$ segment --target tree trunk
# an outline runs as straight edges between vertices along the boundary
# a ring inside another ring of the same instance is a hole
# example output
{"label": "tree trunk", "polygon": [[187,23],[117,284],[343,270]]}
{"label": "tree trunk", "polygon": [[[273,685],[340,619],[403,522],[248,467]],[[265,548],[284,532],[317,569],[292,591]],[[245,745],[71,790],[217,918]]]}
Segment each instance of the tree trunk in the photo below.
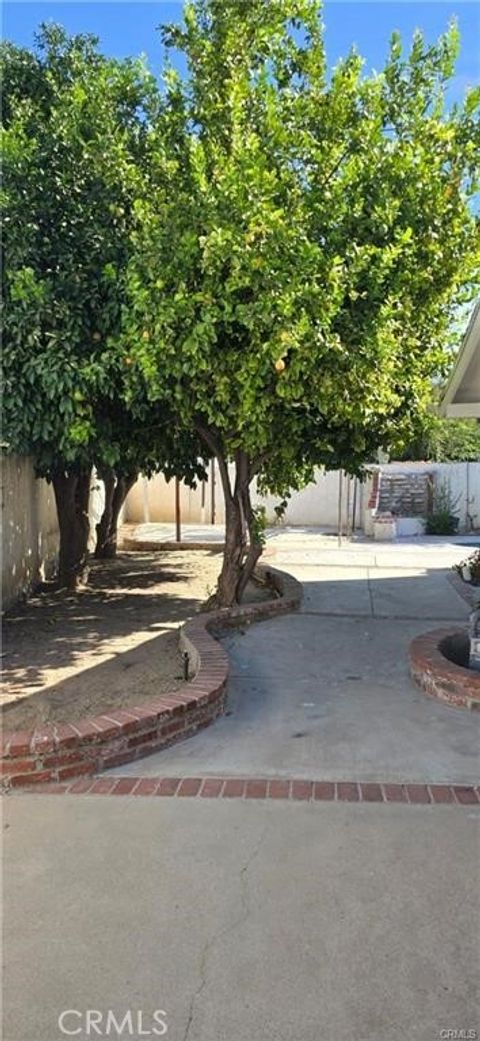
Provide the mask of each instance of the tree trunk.
{"label": "tree trunk", "polygon": [[91,477],[91,471],[72,470],[57,471],[53,476],[53,485],[56,503],[60,536],[58,579],[60,587],[75,590],[80,582],[87,581],[87,565],[89,528],[89,518],[88,511]]}
{"label": "tree trunk", "polygon": [[229,607],[241,602],[247,586],[263,548],[257,528],[255,514],[251,504],[250,493],[250,485],[255,472],[255,466],[244,451],[238,449],[235,455],[235,481],[232,489],[226,461],[219,438],[209,430],[199,424],[196,428],[211,450],[215,453],[219,466],[225,501],[225,545],[222,567],[213,601],[217,607]]}
{"label": "tree trunk", "polygon": [[236,595],[237,602],[241,602],[256,565],[263,551],[263,542],[260,537],[254,511],[251,504],[250,491],[250,482],[244,491],[243,500],[243,507],[247,525],[249,538],[249,544],[247,554],[243,563],[242,572],[237,586]]}
{"label": "tree trunk", "polygon": [[112,559],[116,557],[117,549],[117,537],[118,521],[121,509],[130,490],[137,479],[139,473],[133,472],[122,474],[117,474],[110,468],[99,469],[99,476],[103,480],[105,489],[105,502],[103,514],[99,522],[96,526],[97,537],[95,555],[96,559]]}
{"label": "tree trunk", "polygon": [[255,517],[250,498],[250,482],[248,461],[245,457],[239,464],[237,460],[235,485],[229,500],[225,502],[226,509],[225,544],[223,563],[218,582],[216,601],[219,606],[230,606],[241,602],[263,548],[256,529]]}
{"label": "tree trunk", "polygon": [[243,564],[246,550],[245,531],[239,498],[234,494],[228,501],[225,497],[225,544],[222,568],[219,576],[215,600],[216,604],[221,607],[227,607],[239,602],[238,592],[243,569]]}
{"label": "tree trunk", "polygon": [[115,475],[113,470],[109,466],[98,470],[98,475],[104,484],[104,508],[99,522],[96,526],[96,535],[95,558],[104,558],[108,556],[107,549],[112,520],[112,516],[113,500],[115,488]]}

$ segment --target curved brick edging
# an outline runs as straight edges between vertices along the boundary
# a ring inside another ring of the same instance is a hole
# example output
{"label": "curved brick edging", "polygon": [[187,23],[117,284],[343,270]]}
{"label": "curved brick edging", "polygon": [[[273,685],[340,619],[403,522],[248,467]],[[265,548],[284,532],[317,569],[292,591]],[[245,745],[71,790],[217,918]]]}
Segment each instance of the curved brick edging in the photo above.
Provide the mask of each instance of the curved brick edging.
{"label": "curved brick edging", "polygon": [[480,674],[456,664],[445,657],[440,648],[440,644],[447,638],[461,634],[465,631],[457,628],[440,628],[418,636],[411,642],[409,650],[410,671],[413,679],[427,695],[453,706],[480,710]]}
{"label": "curved brick edging", "polygon": [[263,618],[297,609],[302,598],[302,587],[292,576],[268,567],[260,566],[256,573],[267,580],[279,594],[279,598],[198,615],[186,623],[180,631],[180,645],[189,653],[195,673],[194,679],[173,693],[153,698],[143,705],[110,711],[98,716],[85,718],[70,724],[48,724],[29,731],[3,732],[1,767],[4,788],[15,787],[69,779],[102,771],[148,755],[189,736],[210,723],[223,711],[228,673],[228,657],[219,643],[210,633],[218,629]]}

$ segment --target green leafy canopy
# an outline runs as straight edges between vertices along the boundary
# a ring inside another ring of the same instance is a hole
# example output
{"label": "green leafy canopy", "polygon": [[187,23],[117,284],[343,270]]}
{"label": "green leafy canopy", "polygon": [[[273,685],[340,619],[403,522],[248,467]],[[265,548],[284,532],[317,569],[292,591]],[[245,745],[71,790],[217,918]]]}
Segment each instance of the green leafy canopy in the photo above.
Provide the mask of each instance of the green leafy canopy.
{"label": "green leafy canopy", "polygon": [[329,73],[326,63],[320,5],[314,0],[197,1],[186,5],[183,25],[164,28],[164,41],[184,52],[190,73],[185,81],[171,68],[166,73],[163,97],[151,127],[149,189],[136,204],[135,252],[128,266],[122,349],[133,359],[128,373],[129,401],[145,391],[152,401],[168,400],[186,426],[195,426],[216,451],[232,460],[241,449],[265,485],[281,493],[307,479],[315,463],[356,472],[375,450],[408,431],[429,399],[431,375],[442,370],[452,316],[460,300],[478,286],[478,224],[469,203],[478,186],[479,92],[470,92],[463,105],[446,111],[443,100],[459,44],[454,26],[432,47],[417,33],[407,55],[394,35],[388,61],[381,74],[365,76],[361,58],[353,51]]}
{"label": "green leafy canopy", "polygon": [[100,55],[94,36],[69,37],[60,27],[50,25],[41,29],[34,53],[5,43],[1,55],[4,110],[2,131],[4,166],[3,186],[4,240],[3,290],[5,403],[4,408],[4,437],[12,451],[33,455],[38,473],[49,476],[57,467],[90,467],[93,463],[149,472],[162,466],[194,478],[198,446],[192,435],[180,431],[167,410],[138,399],[135,420],[122,399],[123,374],[129,358],[117,352],[124,292],[125,269],[131,253],[131,235],[135,201],[143,188],[148,159],[148,125],[157,104],[158,88],[142,60],[112,60]]}
{"label": "green leafy canopy", "polygon": [[326,64],[320,6],[315,0],[199,0],[186,6],[184,25],[164,28],[165,44],[184,50],[190,71],[185,81],[167,67],[162,95],[143,61],[103,58],[93,37],[69,37],[57,27],[43,28],[34,53],[5,44],[1,56],[4,102],[4,295],[5,437],[12,450],[34,454],[39,472],[48,474],[59,462],[116,465],[123,456],[148,470],[157,460],[196,459],[199,433],[205,450],[233,460],[241,451],[263,484],[282,494],[307,480],[318,463],[357,472],[378,447],[409,438],[429,400],[431,378],[444,368],[452,314],[479,283],[479,226],[470,202],[478,187],[479,91],[470,91],[462,105],[446,111],[443,100],[459,43],[454,26],[432,47],[417,34],[407,55],[394,35],[388,64],[378,76],[364,76],[361,59],[354,51],[330,73]]}

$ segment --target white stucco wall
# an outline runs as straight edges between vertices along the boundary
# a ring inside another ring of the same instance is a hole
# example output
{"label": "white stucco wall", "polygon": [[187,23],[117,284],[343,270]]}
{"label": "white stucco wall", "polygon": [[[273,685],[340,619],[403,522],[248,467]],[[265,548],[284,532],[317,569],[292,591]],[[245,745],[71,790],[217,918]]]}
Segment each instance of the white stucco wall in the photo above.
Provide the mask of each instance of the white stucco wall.
{"label": "white stucco wall", "polygon": [[58,550],[58,528],[53,489],[46,481],[36,479],[31,459],[2,454],[1,495],[2,579],[2,605],[4,609],[10,606],[22,593],[30,588],[37,580],[46,578],[52,573]]}
{"label": "white stucco wall", "polygon": [[[323,473],[319,470],[314,482],[301,491],[292,494],[281,524],[297,526],[320,526],[335,529],[337,525],[338,511],[338,491],[339,477],[338,472]],[[173,522],[175,517],[175,481],[166,482],[160,474],[148,481],[141,477],[129,494],[126,505],[124,521],[134,523]],[[211,492],[212,487],[210,479],[205,486],[203,512],[201,485],[194,490],[180,484],[181,522],[185,524],[212,523]],[[252,498],[253,506],[265,506],[269,525],[277,522],[274,508],[280,501],[279,497],[263,497],[258,494],[254,483]],[[224,524],[224,500],[218,468],[215,466],[215,523]],[[357,525],[360,525],[363,509],[364,486],[357,484]],[[345,519],[347,502],[347,485],[344,477],[343,498],[343,515]],[[353,509],[353,480],[350,486],[350,517]]]}
{"label": "white stucco wall", "polygon": [[[316,473],[315,481],[309,484],[303,490],[292,493],[281,523],[290,526],[322,527],[335,530],[338,526],[339,506],[339,485],[340,475],[338,471],[325,472],[319,469]],[[348,510],[349,523],[353,521],[354,482],[343,475],[341,504],[342,522],[345,531]],[[265,505],[268,523],[275,523],[276,517],[274,509],[279,501],[279,497],[262,497],[254,493],[252,498],[254,505]],[[356,504],[355,509],[357,529],[361,524],[365,486],[357,481]]]}
{"label": "white stucco wall", "polygon": [[469,516],[473,521],[473,526],[478,529],[480,525],[480,462],[435,464],[436,482],[445,482],[450,488],[454,505],[454,511],[459,517],[460,521],[459,526],[461,530],[468,530],[471,526]]}
{"label": "white stucco wall", "polygon": [[[149,480],[140,477],[128,495],[123,518],[126,522],[173,522],[175,515],[175,480],[167,482],[162,475],[156,475]],[[205,487],[205,508],[202,515],[202,494],[200,484],[194,491],[181,483],[180,491],[181,521],[187,524],[211,523],[211,484]],[[216,477],[216,500],[215,505],[216,523],[224,523],[224,504],[218,471]]]}
{"label": "white stucco wall", "polygon": [[[476,528],[480,528],[480,463],[435,464],[437,463],[400,463],[382,464],[382,469],[393,471],[404,469],[434,473],[437,482],[449,484],[457,515],[460,520],[459,531],[470,531],[469,513]],[[290,526],[317,526],[337,530],[339,478],[338,470],[326,473],[319,470],[314,482],[301,491],[292,494],[281,523]],[[128,496],[123,520],[135,523],[173,522],[175,518],[175,481],[166,482],[162,476],[158,475],[149,481],[141,477]],[[205,504],[203,512],[201,486],[194,491],[181,484],[181,524],[211,523],[211,481],[206,484],[204,498]],[[372,534],[368,504],[370,495],[371,478],[364,483],[357,482],[356,515],[356,527]],[[275,497],[262,497],[258,495],[254,485],[252,499],[254,506],[265,505],[268,524],[277,523],[274,508],[280,500]],[[224,501],[218,469],[215,467],[215,524],[224,523]],[[342,510],[343,524],[345,529],[348,497],[350,522],[352,517],[354,481],[350,482],[350,496],[345,476],[343,482]]]}

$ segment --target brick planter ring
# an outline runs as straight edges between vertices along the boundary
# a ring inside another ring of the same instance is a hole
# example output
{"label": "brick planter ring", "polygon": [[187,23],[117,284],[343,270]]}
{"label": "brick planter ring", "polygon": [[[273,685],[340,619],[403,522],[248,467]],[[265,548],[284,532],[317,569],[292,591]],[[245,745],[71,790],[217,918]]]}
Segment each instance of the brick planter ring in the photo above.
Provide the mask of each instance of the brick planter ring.
{"label": "brick planter ring", "polygon": [[88,775],[138,759],[185,738],[211,723],[224,709],[228,671],[228,657],[218,641],[210,634],[216,630],[294,610],[300,605],[302,593],[301,585],[289,575],[269,567],[262,566],[257,569],[258,577],[265,578],[278,593],[278,598],[197,615],[180,629],[180,647],[188,652],[195,674],[193,680],[173,693],[153,698],[145,704],[118,710],[113,709],[100,716],[86,718],[65,724],[48,724],[29,731],[3,732],[1,767],[3,786],[7,788],[54,781],[64,781],[84,775]]}
{"label": "brick planter ring", "polygon": [[465,629],[440,628],[419,636],[412,641],[409,649],[410,671],[413,678],[426,694],[450,705],[472,709],[480,709],[480,674],[457,663],[445,654],[462,659],[462,646],[465,642],[466,636]]}

